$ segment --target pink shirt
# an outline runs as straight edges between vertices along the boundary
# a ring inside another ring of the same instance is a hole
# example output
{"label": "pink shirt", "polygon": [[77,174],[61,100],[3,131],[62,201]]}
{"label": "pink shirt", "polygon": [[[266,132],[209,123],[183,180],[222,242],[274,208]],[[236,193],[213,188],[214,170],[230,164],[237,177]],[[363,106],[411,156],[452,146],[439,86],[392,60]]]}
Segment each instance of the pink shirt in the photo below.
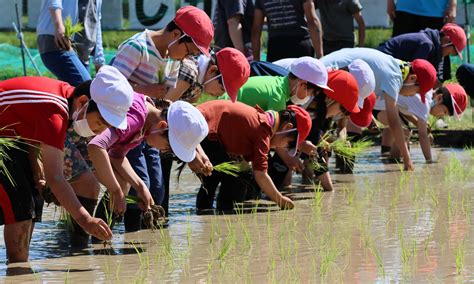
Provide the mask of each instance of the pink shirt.
{"label": "pink shirt", "polygon": [[110,157],[119,159],[125,157],[128,152],[140,144],[145,139],[142,131],[148,111],[146,105],[146,99],[144,95],[139,93],[134,93],[134,100],[127,114],[127,127],[125,130],[121,130],[114,128],[110,128],[106,130],[92,139],[89,144],[94,145],[107,150]]}

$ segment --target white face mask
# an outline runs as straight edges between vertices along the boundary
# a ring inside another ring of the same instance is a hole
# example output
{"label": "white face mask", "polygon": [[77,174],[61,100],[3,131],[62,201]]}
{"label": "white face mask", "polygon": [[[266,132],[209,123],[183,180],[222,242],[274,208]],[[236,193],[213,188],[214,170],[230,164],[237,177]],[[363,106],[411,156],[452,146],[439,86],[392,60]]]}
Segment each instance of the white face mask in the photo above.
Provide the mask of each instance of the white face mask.
{"label": "white face mask", "polygon": [[306,104],[311,98],[311,96],[307,96],[303,99],[300,99],[297,95],[298,93],[299,83],[296,87],[295,95],[292,95],[290,98],[291,102],[296,105],[300,105],[302,106]]}
{"label": "white face mask", "polygon": [[[82,137],[88,137],[97,135],[90,129],[88,122],[86,118],[88,103],[87,103],[80,109],[75,111],[72,116],[73,118],[73,127],[76,133]],[[79,114],[84,108],[84,113],[82,119],[78,120],[78,116]]]}

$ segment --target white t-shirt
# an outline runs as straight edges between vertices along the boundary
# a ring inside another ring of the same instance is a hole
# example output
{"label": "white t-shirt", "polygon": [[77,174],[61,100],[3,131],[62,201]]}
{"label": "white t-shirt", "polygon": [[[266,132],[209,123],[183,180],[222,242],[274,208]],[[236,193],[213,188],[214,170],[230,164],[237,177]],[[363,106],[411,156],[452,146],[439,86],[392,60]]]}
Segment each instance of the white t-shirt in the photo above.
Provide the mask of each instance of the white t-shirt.
{"label": "white t-shirt", "polygon": [[[431,90],[426,93],[425,98],[425,102],[424,105],[419,94],[415,94],[414,96],[399,96],[397,103],[398,108],[401,113],[408,115],[413,115],[420,119],[424,121],[428,121],[430,107],[432,100],[432,95],[433,91]],[[379,110],[385,110],[385,102],[382,98],[380,101],[377,97],[376,105],[375,103],[374,109]]]}
{"label": "white t-shirt", "polygon": [[374,91],[377,97],[377,98],[382,97],[384,92],[396,101],[398,100],[398,95],[403,83],[402,74],[400,68],[400,61],[375,49],[369,48],[345,48],[331,53],[325,56],[320,59],[325,66],[339,69],[347,66],[356,59],[361,59],[367,63],[374,72],[376,84]]}

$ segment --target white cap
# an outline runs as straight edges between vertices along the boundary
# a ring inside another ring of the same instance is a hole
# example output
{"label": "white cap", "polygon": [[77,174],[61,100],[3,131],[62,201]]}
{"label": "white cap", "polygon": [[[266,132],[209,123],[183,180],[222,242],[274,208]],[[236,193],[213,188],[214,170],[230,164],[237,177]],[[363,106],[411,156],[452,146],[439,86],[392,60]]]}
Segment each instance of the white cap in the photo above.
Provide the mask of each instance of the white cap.
{"label": "white cap", "polygon": [[208,134],[208,124],[201,112],[189,103],[182,101],[176,101],[169,106],[167,118],[170,145],[172,150],[179,159],[185,162],[191,162],[196,157],[196,148],[200,143]]}
{"label": "white cap", "polygon": [[317,59],[307,56],[301,57],[294,60],[290,67],[290,72],[297,77],[303,80],[307,81],[324,89],[331,91],[334,91],[327,86],[328,78],[327,68]]}
{"label": "white cap", "polygon": [[97,105],[100,113],[106,122],[107,122],[114,127],[120,129],[126,129],[127,125],[127,113],[133,102],[134,93],[132,88],[127,79],[115,67],[104,65],[100,69],[96,76],[92,81],[90,88],[91,98]]}
{"label": "white cap", "polygon": [[365,98],[366,98],[374,91],[375,87],[375,77],[373,71],[368,64],[364,61],[360,59],[355,59],[348,67],[349,72],[353,75],[357,82],[358,88],[359,89],[358,106],[361,108],[363,108]]}

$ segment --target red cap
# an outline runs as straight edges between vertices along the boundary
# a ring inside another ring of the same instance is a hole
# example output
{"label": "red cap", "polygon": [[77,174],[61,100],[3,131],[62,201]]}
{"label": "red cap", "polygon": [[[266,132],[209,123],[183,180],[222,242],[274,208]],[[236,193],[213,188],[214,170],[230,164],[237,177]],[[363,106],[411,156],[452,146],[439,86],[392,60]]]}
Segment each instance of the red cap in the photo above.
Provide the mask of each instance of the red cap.
{"label": "red cap", "polygon": [[227,47],[222,49],[216,53],[217,63],[219,70],[222,75],[222,79],[224,87],[232,102],[236,101],[239,89],[248,79],[250,75],[250,66],[246,58],[238,49],[232,48]]}
{"label": "red cap", "polygon": [[373,91],[364,101],[363,107],[360,111],[359,113],[352,113],[350,116],[350,120],[357,126],[362,128],[367,127],[369,126],[372,120],[372,112],[375,105],[376,99],[375,93]]}
{"label": "red cap", "polygon": [[291,156],[295,156],[297,151],[298,145],[299,145],[304,141],[305,141],[308,136],[312,126],[312,121],[311,117],[308,112],[304,109],[296,105],[289,105],[287,108],[295,113],[296,121],[296,126],[298,134],[297,140],[296,149],[294,149],[294,154]]}
{"label": "red cap", "polygon": [[355,78],[349,72],[342,70],[336,70],[328,73],[328,85],[334,92],[330,92],[326,90],[323,90],[326,95],[327,96],[339,103],[348,111],[352,113],[356,113],[360,112],[358,105],[358,98],[359,94],[357,82]]}
{"label": "red cap", "polygon": [[441,32],[445,35],[449,37],[455,48],[460,58],[462,59],[462,53],[461,55],[462,50],[466,47],[467,43],[466,36],[464,31],[461,27],[456,24],[452,23],[447,23],[442,27]]}
{"label": "red cap", "polygon": [[186,6],[181,8],[177,11],[175,16],[174,21],[179,28],[187,35],[192,38],[194,44],[198,47],[200,51],[208,57],[210,56],[209,51],[210,45],[212,40],[214,36],[214,28],[211,20],[207,14],[202,10],[193,6]]}
{"label": "red cap", "polygon": [[437,74],[435,69],[431,63],[426,60],[422,59],[417,59],[411,62],[411,67],[414,73],[417,77],[417,81],[419,85],[420,89],[420,93],[421,99],[424,104],[425,101],[425,94],[434,87],[437,79]]}
{"label": "red cap", "polygon": [[467,95],[463,87],[459,84],[454,83],[450,83],[445,85],[445,86],[448,90],[451,96],[453,104],[453,109],[456,116],[459,117],[465,110],[467,106]]}

